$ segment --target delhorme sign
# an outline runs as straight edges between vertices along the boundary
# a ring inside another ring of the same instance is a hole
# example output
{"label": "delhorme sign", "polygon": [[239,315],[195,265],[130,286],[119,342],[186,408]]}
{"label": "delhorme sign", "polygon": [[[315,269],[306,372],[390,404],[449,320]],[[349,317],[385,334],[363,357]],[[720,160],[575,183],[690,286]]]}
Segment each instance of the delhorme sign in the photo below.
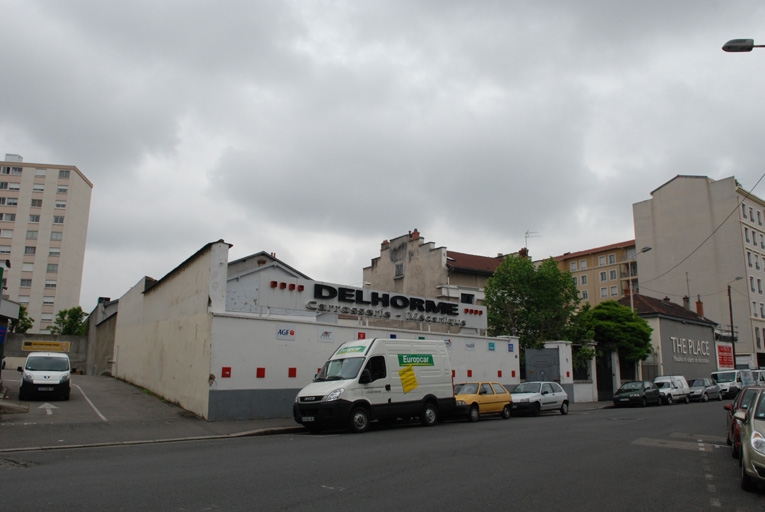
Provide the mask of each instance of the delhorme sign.
{"label": "delhorme sign", "polygon": [[377,319],[412,321],[430,324],[450,325],[467,328],[487,329],[486,308],[482,306],[452,302],[355,287],[291,278],[273,276],[262,282],[257,303],[263,307],[282,309],[298,309],[318,313],[331,313]]}

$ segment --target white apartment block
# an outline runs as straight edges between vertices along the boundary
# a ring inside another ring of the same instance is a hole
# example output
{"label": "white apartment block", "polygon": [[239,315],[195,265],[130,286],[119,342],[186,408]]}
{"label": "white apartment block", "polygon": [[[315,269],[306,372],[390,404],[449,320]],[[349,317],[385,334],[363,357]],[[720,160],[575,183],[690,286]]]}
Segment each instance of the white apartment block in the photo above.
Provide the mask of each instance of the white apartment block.
{"label": "white apartment block", "polygon": [[731,319],[728,290],[729,285],[733,322],[738,339],[735,347],[738,366],[765,367],[765,284],[765,201],[750,194],[732,177],[716,181],[704,176],[678,176],[651,192],[651,198],[633,205],[636,247],[650,246],[653,250],[640,255],[640,274],[641,294],[659,298],[669,297],[677,303],[681,297],[688,296],[692,302],[699,298],[703,301],[705,317],[718,323],[718,331],[724,334],[730,333]]}
{"label": "white apartment block", "polygon": [[[28,313],[35,321],[30,333],[43,332],[51,325],[58,311],[80,306],[80,296],[91,196],[93,185],[76,166],[49,164],[25,163],[20,155],[6,154],[4,161],[0,161],[0,264],[4,269],[2,284],[4,297],[26,306]],[[7,269],[6,260],[11,265]]]}

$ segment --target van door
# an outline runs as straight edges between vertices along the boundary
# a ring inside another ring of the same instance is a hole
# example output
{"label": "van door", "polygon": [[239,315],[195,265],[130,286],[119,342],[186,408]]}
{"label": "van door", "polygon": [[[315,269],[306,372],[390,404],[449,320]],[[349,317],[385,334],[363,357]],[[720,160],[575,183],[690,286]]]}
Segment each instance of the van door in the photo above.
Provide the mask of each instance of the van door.
{"label": "van door", "polygon": [[391,406],[390,402],[391,388],[388,377],[385,359],[383,355],[369,357],[362,373],[369,371],[370,382],[361,385],[363,396],[372,405],[373,417],[378,418],[385,418],[391,414]]}

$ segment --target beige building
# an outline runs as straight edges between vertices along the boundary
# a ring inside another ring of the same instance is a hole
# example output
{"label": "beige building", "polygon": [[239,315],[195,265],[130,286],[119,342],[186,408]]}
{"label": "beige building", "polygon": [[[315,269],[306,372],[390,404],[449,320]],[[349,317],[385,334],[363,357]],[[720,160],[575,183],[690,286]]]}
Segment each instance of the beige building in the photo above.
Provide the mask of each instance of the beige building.
{"label": "beige building", "polygon": [[685,295],[703,300],[706,317],[719,323],[718,333],[729,334],[731,327],[731,310],[738,341],[735,346],[738,366],[765,367],[765,348],[762,341],[765,329],[765,201],[748,193],[731,177],[716,181],[704,176],[678,176],[651,192],[651,198],[633,205],[636,245],[653,247],[651,251],[640,256],[641,293],[656,298],[668,297],[678,301]]}
{"label": "beige building", "polygon": [[10,267],[4,269],[2,285],[4,297],[26,306],[29,315],[36,320],[30,332],[41,332],[51,325],[58,311],[79,306],[82,276],[92,188],[92,184],[76,166],[49,164],[25,163],[20,155],[6,154],[5,160],[0,162],[0,259],[5,267],[8,260]]}
{"label": "beige building", "polygon": [[580,298],[584,302],[588,302],[593,306],[607,300],[617,300],[630,294],[630,290],[634,289],[635,293],[639,293],[637,263],[644,256],[636,252],[636,245],[634,239],[623,242],[561,255],[555,258],[560,270],[570,272],[578,289]]}

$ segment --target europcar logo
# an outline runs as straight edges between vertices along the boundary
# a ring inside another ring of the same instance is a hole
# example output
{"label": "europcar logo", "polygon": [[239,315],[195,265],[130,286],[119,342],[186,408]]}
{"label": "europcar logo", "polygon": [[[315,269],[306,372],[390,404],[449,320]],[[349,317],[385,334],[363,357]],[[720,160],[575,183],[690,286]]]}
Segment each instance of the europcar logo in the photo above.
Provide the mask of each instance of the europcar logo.
{"label": "europcar logo", "polygon": [[351,353],[358,353],[362,352],[367,348],[364,346],[348,346],[350,347],[345,347],[337,351],[338,355],[342,354]]}
{"label": "europcar logo", "polygon": [[434,366],[434,360],[432,354],[398,354],[399,364],[401,367],[408,366]]}

